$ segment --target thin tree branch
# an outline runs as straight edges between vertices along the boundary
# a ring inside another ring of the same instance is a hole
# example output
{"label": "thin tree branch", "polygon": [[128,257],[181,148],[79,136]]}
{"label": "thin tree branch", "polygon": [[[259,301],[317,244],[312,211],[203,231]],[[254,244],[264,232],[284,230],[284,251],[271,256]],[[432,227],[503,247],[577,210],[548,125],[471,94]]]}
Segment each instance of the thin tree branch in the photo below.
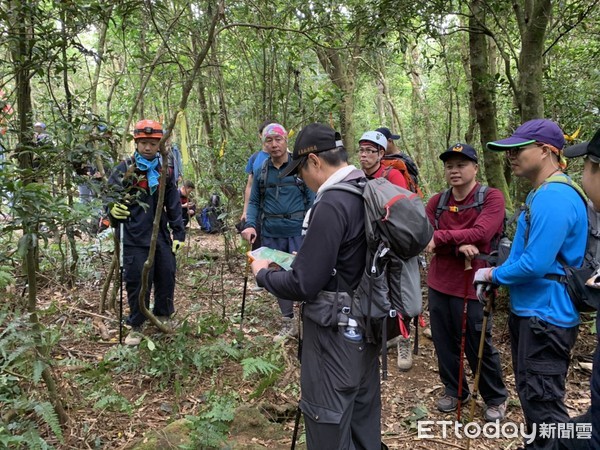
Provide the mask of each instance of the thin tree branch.
{"label": "thin tree branch", "polygon": [[216,35],[227,29],[235,27],[241,27],[252,28],[262,30],[275,30],[300,34],[304,36],[314,44],[319,47],[327,49],[336,50],[342,50],[347,49],[353,46],[332,47],[324,44],[318,40],[312,37],[308,32],[316,30],[320,30],[324,27],[315,27],[304,30],[275,26],[276,25],[262,25],[250,23],[232,23],[223,26],[217,30]]}
{"label": "thin tree branch", "polygon": [[584,20],[596,6],[600,1],[596,0],[582,13],[577,16],[577,21],[571,24],[567,25],[566,29],[557,36],[554,40],[543,53],[542,56],[545,56],[558,42],[572,30],[578,26],[578,25],[584,21]]}

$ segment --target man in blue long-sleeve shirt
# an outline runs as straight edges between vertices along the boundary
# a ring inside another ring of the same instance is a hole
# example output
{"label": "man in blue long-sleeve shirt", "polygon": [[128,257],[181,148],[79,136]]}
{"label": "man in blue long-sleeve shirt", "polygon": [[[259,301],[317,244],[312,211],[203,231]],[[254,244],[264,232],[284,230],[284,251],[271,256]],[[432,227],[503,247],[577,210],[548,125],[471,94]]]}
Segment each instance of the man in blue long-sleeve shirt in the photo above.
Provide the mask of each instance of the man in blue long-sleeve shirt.
{"label": "man in blue long-sleeve shirt", "polygon": [[[302,242],[302,226],[306,213],[312,205],[315,196],[296,175],[281,176],[292,160],[287,148],[287,132],[283,126],[274,122],[266,126],[263,130],[262,138],[265,150],[269,153],[269,158],[259,167],[254,171],[252,187],[247,212],[246,227],[242,232],[242,237],[251,243],[256,239],[257,233],[256,228],[260,225],[261,233],[261,242],[263,246],[291,253],[298,251]],[[294,320],[293,302],[279,297],[278,301],[282,316],[282,326],[279,333],[275,338],[275,342],[298,334],[297,324]]]}
{"label": "man in blue long-sleeve shirt", "polygon": [[511,313],[509,321],[512,357],[516,386],[529,432],[535,432],[535,440],[525,448],[550,449],[555,444],[541,433],[540,425],[566,423],[569,417],[564,401],[565,383],[571,352],[578,333],[579,315],[568,295],[565,284],[545,276],[566,274],[559,259],[571,266],[580,266],[584,256],[587,234],[587,217],[585,204],[575,189],[564,183],[552,182],[544,183],[550,177],[567,177],[563,172],[566,165],[562,152],[564,137],[562,130],[551,120],[538,119],[525,122],[508,138],[486,144],[489,150],[505,151],[514,174],[528,179],[534,187],[527,198],[525,208],[518,219],[516,232],[508,260],[499,267],[479,269],[475,276],[475,282],[489,282],[508,286],[511,300]]}

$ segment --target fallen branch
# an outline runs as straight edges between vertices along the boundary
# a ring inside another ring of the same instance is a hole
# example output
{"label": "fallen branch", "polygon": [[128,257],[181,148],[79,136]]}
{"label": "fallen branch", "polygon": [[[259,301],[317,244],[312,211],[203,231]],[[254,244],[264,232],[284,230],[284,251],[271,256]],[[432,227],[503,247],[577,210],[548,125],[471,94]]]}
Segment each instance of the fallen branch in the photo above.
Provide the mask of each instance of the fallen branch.
{"label": "fallen branch", "polygon": [[84,310],[78,308],[73,306],[67,306],[68,309],[75,310],[75,311],[95,317],[99,318],[113,322],[118,322],[118,319],[105,316],[99,314]]}

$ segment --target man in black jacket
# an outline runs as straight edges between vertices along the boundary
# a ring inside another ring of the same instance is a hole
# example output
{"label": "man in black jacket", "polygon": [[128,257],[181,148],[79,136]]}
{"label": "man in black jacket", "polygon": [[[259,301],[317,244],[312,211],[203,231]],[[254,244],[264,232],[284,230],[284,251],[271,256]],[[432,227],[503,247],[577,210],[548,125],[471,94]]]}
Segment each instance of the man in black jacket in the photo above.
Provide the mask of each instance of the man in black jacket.
{"label": "man in black jacket", "polygon": [[269,261],[259,260],[253,262],[252,268],[259,284],[278,297],[305,302],[303,317],[304,337],[301,361],[301,383],[302,397],[300,405],[305,417],[307,446],[308,450],[327,449],[351,449],[380,450],[382,446],[380,432],[381,403],[379,378],[378,345],[367,343],[355,334],[352,340],[345,335],[346,327],[338,323],[343,304],[349,304],[349,295],[340,288],[340,277],[354,290],[357,286],[365,266],[366,244],[363,200],[359,195],[339,190],[324,190],[329,186],[343,181],[355,183],[364,177],[363,172],[348,164],[340,134],[325,125],[314,123],[301,130],[295,143],[292,161],[282,176],[296,173],[317,196],[309,215],[307,232],[290,271],[269,269]]}
{"label": "man in black jacket", "polygon": [[[136,148],[134,155],[117,165],[109,179],[109,183],[117,195],[109,205],[109,212],[114,226],[122,224],[124,252],[124,275],[130,312],[126,322],[132,329],[125,340],[126,345],[138,345],[141,341],[141,329],[146,318],[140,310],[138,298],[141,290],[141,277],[143,266],[148,256],[156,208],[158,201],[158,190],[161,167],[159,143],[163,133],[161,124],[152,120],[141,120],[135,125],[134,136]],[[164,204],[162,211],[154,264],[149,273],[149,284],[145,301],[148,308],[152,286],[154,286],[154,303],[153,314],[165,323],[175,311],[173,302],[176,270],[175,254],[185,240],[185,230],[183,226],[181,204],[174,178],[170,173],[167,177]],[[168,224],[174,236],[171,240]]]}

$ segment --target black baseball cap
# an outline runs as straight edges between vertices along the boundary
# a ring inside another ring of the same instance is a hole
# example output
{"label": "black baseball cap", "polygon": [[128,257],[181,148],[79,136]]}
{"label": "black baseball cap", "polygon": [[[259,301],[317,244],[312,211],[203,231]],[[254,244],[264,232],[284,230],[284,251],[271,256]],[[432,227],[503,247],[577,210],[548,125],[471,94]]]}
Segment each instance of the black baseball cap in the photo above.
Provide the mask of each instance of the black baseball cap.
{"label": "black baseball cap", "polygon": [[279,176],[283,177],[296,174],[300,165],[310,153],[317,153],[337,148],[343,146],[340,133],[334,130],[325,124],[317,123],[313,123],[303,128],[299,133],[295,141],[294,148],[292,156],[292,160]]}
{"label": "black baseball cap", "polygon": [[439,159],[445,162],[449,157],[453,155],[458,154],[462,155],[478,164],[478,159],[476,150],[471,146],[467,144],[461,143],[456,143],[448,148],[448,149],[439,155]]}
{"label": "black baseball cap", "polygon": [[568,158],[572,158],[587,155],[600,159],[600,129],[595,133],[595,134],[590,141],[585,142],[571,146],[564,150],[564,156]]}
{"label": "black baseball cap", "polygon": [[374,130],[381,133],[385,136],[387,140],[395,140],[400,139],[400,135],[392,134],[389,128],[385,127],[381,127]]}

